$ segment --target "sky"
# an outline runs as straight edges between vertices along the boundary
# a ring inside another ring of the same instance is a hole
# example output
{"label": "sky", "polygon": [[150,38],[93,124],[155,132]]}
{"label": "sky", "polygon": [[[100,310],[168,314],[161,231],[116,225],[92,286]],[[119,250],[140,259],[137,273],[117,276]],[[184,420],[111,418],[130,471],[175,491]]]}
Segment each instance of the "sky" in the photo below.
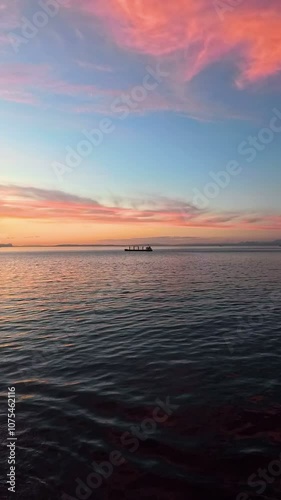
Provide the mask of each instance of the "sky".
{"label": "sky", "polygon": [[1,116],[0,153],[0,242],[16,245],[40,245],[139,242],[184,242],[193,244],[273,240],[281,238],[281,85],[281,11],[280,0],[82,0],[0,0],[0,112]]}

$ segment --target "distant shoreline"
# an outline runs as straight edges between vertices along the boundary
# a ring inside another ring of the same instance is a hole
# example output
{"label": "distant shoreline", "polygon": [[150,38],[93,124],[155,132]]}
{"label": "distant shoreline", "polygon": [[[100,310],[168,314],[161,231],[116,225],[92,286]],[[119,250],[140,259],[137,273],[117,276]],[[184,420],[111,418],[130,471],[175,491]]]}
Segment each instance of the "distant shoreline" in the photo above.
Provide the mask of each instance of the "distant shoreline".
{"label": "distant shoreline", "polygon": [[[162,247],[183,248],[194,248],[198,247],[209,248],[207,247],[216,248],[225,248],[236,247],[240,248],[247,247],[265,247],[276,248],[281,247],[281,241],[275,242],[251,242],[229,243],[216,244],[212,243],[208,244],[167,244],[155,243],[150,245],[156,248]],[[46,245],[20,245],[4,244],[0,244],[0,248],[66,248],[100,248],[104,247],[109,248],[123,248],[129,245],[133,245],[133,243],[129,243],[127,244],[81,244],[83,245],[75,244]],[[137,246],[141,246],[140,244],[136,244]]]}

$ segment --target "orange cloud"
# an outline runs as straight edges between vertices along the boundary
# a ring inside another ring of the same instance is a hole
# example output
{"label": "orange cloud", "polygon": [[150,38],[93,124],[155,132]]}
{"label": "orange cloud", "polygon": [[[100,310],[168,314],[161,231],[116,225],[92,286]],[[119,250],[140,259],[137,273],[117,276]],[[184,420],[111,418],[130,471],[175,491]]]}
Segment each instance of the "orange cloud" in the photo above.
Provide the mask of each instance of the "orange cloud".
{"label": "orange cloud", "polygon": [[120,202],[116,205],[109,206],[101,204],[95,200],[59,191],[55,191],[31,187],[8,186],[0,185],[0,217],[4,219],[19,219],[75,223],[118,224],[176,226],[174,227],[232,229],[281,230],[281,215],[252,215],[240,213],[231,213],[221,214],[209,213],[200,210],[190,204],[181,201],[162,198],[131,203],[132,207],[121,206]]}
{"label": "orange cloud", "polygon": [[[86,0],[79,4],[79,9],[90,15],[101,18],[107,30],[109,36],[122,48],[156,57],[168,58],[180,56],[184,67],[182,75],[187,82],[211,64],[231,55],[235,51],[235,65],[237,69],[236,85],[240,87],[275,74],[281,70],[281,13],[279,0],[272,0],[265,2],[257,0],[248,0],[224,13],[224,20],[220,19],[215,7],[215,3],[208,0],[175,0],[171,2],[159,0],[97,0]],[[76,10],[78,6],[73,4],[72,8]]]}

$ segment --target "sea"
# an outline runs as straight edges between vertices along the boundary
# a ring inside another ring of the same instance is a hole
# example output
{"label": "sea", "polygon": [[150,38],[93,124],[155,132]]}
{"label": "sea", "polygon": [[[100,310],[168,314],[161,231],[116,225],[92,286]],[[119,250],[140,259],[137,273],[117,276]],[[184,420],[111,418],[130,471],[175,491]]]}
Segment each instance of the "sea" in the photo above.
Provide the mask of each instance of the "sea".
{"label": "sea", "polygon": [[[1,367],[0,424],[2,451],[0,455],[1,486],[0,499],[49,500],[210,500],[281,499],[281,248],[212,247],[166,248],[155,247],[153,252],[124,252],[122,248],[102,248],[13,248],[0,250],[0,345]],[[15,460],[15,492],[11,490],[11,460]]]}

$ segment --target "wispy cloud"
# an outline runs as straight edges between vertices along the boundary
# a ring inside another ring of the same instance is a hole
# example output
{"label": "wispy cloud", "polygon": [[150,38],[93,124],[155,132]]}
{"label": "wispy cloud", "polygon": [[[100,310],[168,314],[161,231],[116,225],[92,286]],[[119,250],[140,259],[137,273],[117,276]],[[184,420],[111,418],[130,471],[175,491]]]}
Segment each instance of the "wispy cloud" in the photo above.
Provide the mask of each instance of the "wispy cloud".
{"label": "wispy cloud", "polygon": [[[279,0],[248,0],[230,10],[222,21],[215,10],[215,2],[207,0],[175,0],[171,2],[160,0],[86,0],[82,2],[68,0],[66,9],[61,11],[59,21],[62,29],[56,31],[52,26],[48,26],[49,33],[53,33],[52,51],[57,46],[67,54],[71,26],[77,44],[78,38],[82,56],[66,58],[64,65],[69,71],[65,72],[55,63],[48,73],[40,65],[24,64],[4,65],[0,81],[0,99],[11,102],[38,105],[46,98],[57,96],[75,97],[76,101],[69,105],[69,111],[75,113],[93,113],[110,114],[110,96],[130,91],[112,78],[110,88],[94,83],[90,85],[88,77],[102,74],[112,76],[114,64],[98,63],[96,57],[82,58],[83,52],[89,54],[96,49],[96,27],[103,31],[104,44],[115,45],[130,65],[133,56],[143,65],[142,58],[151,63],[160,61],[170,73],[160,87],[133,112],[149,113],[157,111],[167,111],[187,114],[192,117],[207,120],[223,116],[235,118],[235,112],[207,95],[199,92],[193,80],[202,76],[204,71],[220,63],[226,63],[231,70],[232,83],[237,92],[276,75],[281,71],[281,14]],[[20,26],[22,15],[32,15],[32,1],[0,0],[1,28],[0,45],[9,43],[8,33]],[[77,69],[73,80],[73,63]],[[236,117],[241,118],[239,111]]]}
{"label": "wispy cloud", "polygon": [[155,225],[196,228],[247,229],[262,229],[281,230],[281,215],[267,215],[238,213],[228,213],[222,214],[207,212],[199,210],[190,203],[179,200],[170,200],[166,198],[158,198],[131,202],[131,206],[123,206],[119,204],[105,205],[93,199],[71,194],[61,191],[43,189],[32,187],[24,187],[13,185],[0,185],[0,216],[4,218],[60,221],[108,224],[128,224]]}
{"label": "wispy cloud", "polygon": [[[54,96],[76,97],[76,99],[90,102],[97,98],[105,97],[110,103],[114,96],[118,95],[118,91],[114,89],[104,89],[91,84],[81,82],[75,83],[63,80],[57,77],[55,72],[49,65],[41,64],[7,63],[2,65],[2,72],[0,76],[0,100],[33,105],[43,104],[45,99]],[[75,108],[75,105],[71,105]]]}
{"label": "wispy cloud", "polygon": [[104,65],[95,63],[90,61],[76,60],[75,62],[79,68],[81,68],[84,70],[89,71],[93,71],[105,73],[110,73],[114,70],[108,65]]}
{"label": "wispy cloud", "polygon": [[128,50],[170,60],[174,57],[181,56],[183,68],[181,76],[185,81],[189,81],[210,65],[224,58],[230,57],[235,51],[235,59],[233,63],[237,72],[236,85],[241,87],[273,75],[281,70],[281,14],[279,0],[264,2],[253,0],[248,0],[235,8],[221,22],[215,8],[215,3],[208,0],[175,0],[171,2],[164,2],[160,0],[109,0],[105,2],[101,0],[86,0],[81,3],[72,2],[72,10],[83,12],[88,16],[90,21],[91,17],[100,18],[109,36],[121,47]]}
{"label": "wispy cloud", "polygon": [[[57,70],[46,64],[16,63],[5,63],[1,65],[3,71],[0,76],[0,100],[34,106],[43,106],[47,101],[51,106],[52,100],[55,96],[69,99],[59,102],[55,101],[54,105],[57,109],[76,114],[87,114],[116,115],[116,110],[113,109],[113,102],[124,95],[129,95],[134,87],[126,85],[122,88],[107,88],[88,83],[80,77],[80,81],[68,81],[57,76]],[[206,108],[195,100],[183,103],[182,97],[175,94],[172,100],[166,95],[161,95],[160,88],[152,92],[141,102],[136,102],[134,107],[130,109],[130,113],[135,115],[146,114],[161,111],[194,112],[195,115],[206,114]]]}

